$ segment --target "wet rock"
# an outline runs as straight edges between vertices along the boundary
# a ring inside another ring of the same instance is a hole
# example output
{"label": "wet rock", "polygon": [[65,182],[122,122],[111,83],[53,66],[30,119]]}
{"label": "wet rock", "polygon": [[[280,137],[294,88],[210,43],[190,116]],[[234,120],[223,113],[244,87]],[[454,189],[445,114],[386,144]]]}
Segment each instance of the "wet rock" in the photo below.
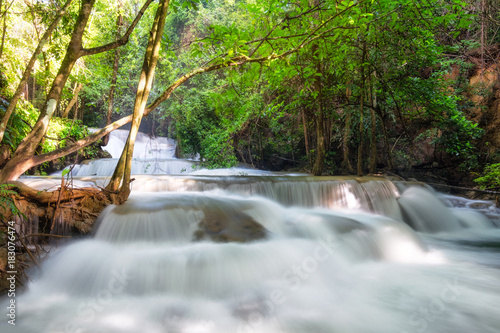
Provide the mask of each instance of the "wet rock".
{"label": "wet rock", "polygon": [[250,216],[242,212],[217,208],[208,208],[204,209],[204,216],[198,225],[198,230],[195,230],[194,237],[197,241],[209,239],[216,242],[247,242],[265,238],[266,236],[266,230],[262,225],[257,222]]}

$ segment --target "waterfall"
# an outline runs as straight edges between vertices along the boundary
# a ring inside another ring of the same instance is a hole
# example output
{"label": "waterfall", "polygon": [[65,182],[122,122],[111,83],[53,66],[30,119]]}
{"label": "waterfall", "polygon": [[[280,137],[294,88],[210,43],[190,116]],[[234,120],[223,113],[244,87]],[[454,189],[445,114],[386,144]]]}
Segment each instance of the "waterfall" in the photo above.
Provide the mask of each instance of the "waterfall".
{"label": "waterfall", "polygon": [[[132,174],[187,174],[194,170],[197,161],[191,160],[175,159],[175,153],[176,145],[175,140],[163,137],[151,137],[139,131],[137,135],[134,147],[132,166]],[[129,130],[116,130],[110,133],[108,144],[101,148],[110,154],[112,158],[107,158],[95,160],[88,160],[81,164],[74,167],[71,172],[72,176],[105,176],[110,177],[113,173],[127,140]],[[54,174],[60,176],[61,172]]]}
{"label": "waterfall", "polygon": [[[171,159],[175,158],[175,150],[176,144],[173,139],[162,137],[151,137],[139,131],[135,141],[133,157],[141,159]],[[119,158],[125,146],[129,131],[127,130],[116,130],[110,133],[108,144],[101,149],[108,152],[114,159]]]}
{"label": "waterfall", "polygon": [[[176,159],[144,159],[134,158],[132,161],[131,173],[135,175],[142,174],[188,174],[196,164],[196,162]],[[82,164],[76,166],[72,171],[72,176],[112,176],[115,168],[118,162],[118,158],[107,158],[103,159],[86,161]]]}
{"label": "waterfall", "polygon": [[[497,332],[500,326],[497,305],[500,300],[500,267],[497,253],[500,246],[499,211],[492,202],[470,200],[436,193],[422,184],[396,183],[380,177],[319,177],[237,171],[228,176],[207,173],[183,175],[135,175],[131,196],[124,205],[107,207],[98,218],[91,237],[74,241],[59,249],[42,266],[41,274],[30,283],[26,291],[16,296],[17,312],[16,327],[0,321],[0,332],[104,332],[114,333],[159,332],[214,333],[381,332],[437,332],[442,333]],[[22,179],[26,184],[54,190],[61,180],[54,176]],[[74,186],[99,185],[106,182],[107,177],[74,176]],[[4,298],[0,304],[5,309],[10,301]]]}

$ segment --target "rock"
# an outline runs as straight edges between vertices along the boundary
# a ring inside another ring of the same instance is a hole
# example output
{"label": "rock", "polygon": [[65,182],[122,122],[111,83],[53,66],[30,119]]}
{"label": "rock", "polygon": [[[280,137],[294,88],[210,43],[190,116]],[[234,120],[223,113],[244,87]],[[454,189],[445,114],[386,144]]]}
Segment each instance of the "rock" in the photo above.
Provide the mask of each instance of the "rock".
{"label": "rock", "polygon": [[210,239],[216,242],[247,242],[265,238],[266,236],[266,230],[262,225],[257,222],[250,216],[244,213],[234,210],[230,210],[210,207],[203,210],[204,216],[198,225],[199,229],[195,231],[194,236],[195,240],[199,240]]}

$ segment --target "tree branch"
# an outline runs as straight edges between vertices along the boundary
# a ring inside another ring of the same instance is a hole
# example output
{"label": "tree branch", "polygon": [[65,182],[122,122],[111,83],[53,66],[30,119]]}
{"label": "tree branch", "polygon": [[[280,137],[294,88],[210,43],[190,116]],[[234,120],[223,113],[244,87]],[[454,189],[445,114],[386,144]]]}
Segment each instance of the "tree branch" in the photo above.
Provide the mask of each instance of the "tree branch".
{"label": "tree branch", "polygon": [[100,53],[115,49],[126,44],[128,41],[131,34],[142,17],[144,13],[149,6],[153,0],[147,0],[127,30],[124,35],[115,41],[105,45],[88,49],[84,48],[81,51],[81,55],[86,56]]}
{"label": "tree branch", "polygon": [[[9,4],[7,5],[5,11],[1,13],[0,14],[0,18],[1,18],[5,15],[6,15],[8,11],[11,7],[15,1],[16,0],[14,0]],[[0,9],[1,11],[1,7]]]}
{"label": "tree branch", "polygon": [[95,142],[114,130],[128,123],[132,120],[132,115],[129,115],[120,119],[83,139],[79,140],[72,144],[68,146],[54,150],[54,151],[44,154],[33,156],[29,159],[36,165],[62,157],[74,152],[91,144]]}

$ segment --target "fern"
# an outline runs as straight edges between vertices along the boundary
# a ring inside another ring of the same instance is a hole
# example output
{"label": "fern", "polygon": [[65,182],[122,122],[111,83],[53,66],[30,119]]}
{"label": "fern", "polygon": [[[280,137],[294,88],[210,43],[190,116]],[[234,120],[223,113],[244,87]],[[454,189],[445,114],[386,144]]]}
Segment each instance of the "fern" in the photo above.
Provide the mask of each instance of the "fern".
{"label": "fern", "polygon": [[25,218],[24,214],[18,209],[12,197],[16,195],[17,193],[9,188],[9,184],[0,184],[0,219],[5,220],[6,216],[4,215],[10,210],[12,216],[21,216]]}

